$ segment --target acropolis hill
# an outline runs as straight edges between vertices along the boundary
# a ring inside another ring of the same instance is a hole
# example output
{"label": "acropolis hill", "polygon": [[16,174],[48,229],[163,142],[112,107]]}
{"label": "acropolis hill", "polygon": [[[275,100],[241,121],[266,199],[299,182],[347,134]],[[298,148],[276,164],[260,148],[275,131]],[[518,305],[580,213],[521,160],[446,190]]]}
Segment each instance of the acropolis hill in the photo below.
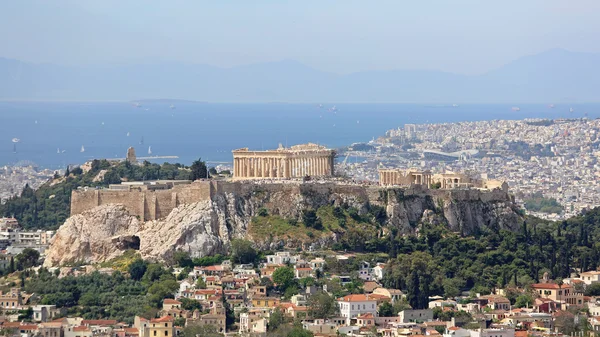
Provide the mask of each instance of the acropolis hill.
{"label": "acropolis hill", "polygon": [[[72,216],[60,227],[48,252],[45,264],[51,266],[80,262],[93,263],[105,261],[118,256],[128,249],[137,249],[144,258],[159,260],[169,260],[175,250],[189,251],[193,257],[227,252],[231,240],[235,238],[249,238],[260,249],[300,248],[304,249],[323,248],[344,240],[348,231],[363,233],[363,242],[394,229],[401,234],[414,235],[422,224],[445,225],[452,231],[465,235],[481,231],[517,230],[523,220],[507,189],[495,188],[491,190],[463,185],[431,190],[427,185],[411,183],[404,186],[355,183],[345,179],[325,176],[308,179],[276,177],[262,177],[262,172],[270,175],[271,164],[257,164],[250,175],[261,173],[261,177],[223,180],[130,182],[112,185],[107,189],[81,189],[72,192],[71,205]],[[320,229],[305,226],[303,216],[307,211],[315,211],[324,224]],[[342,224],[332,214],[335,207],[345,220]]]}

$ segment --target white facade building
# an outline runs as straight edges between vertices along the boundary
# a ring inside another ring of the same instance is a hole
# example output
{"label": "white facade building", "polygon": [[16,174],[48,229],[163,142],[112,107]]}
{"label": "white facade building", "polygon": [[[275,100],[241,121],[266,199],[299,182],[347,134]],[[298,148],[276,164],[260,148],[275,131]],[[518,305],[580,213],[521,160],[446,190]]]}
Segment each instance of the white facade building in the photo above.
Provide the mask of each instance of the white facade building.
{"label": "white facade building", "polygon": [[360,315],[369,313],[373,315],[373,316],[377,316],[377,302],[374,298],[370,298],[368,294],[353,294],[342,297],[337,300],[340,311],[341,317],[344,317],[346,320],[346,324],[350,325],[352,319],[353,319]]}

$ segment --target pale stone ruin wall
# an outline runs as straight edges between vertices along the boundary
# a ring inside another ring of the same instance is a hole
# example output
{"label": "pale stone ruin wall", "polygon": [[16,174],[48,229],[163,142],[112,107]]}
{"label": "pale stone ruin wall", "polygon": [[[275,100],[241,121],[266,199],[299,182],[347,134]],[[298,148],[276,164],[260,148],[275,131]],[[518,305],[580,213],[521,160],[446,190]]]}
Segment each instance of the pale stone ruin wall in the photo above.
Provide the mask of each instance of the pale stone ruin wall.
{"label": "pale stone ruin wall", "polygon": [[[71,207],[71,215],[82,213],[99,205],[112,204],[121,204],[132,214],[145,221],[165,218],[172,210],[180,205],[202,201],[215,200],[215,196],[231,195],[243,198],[250,196],[256,196],[256,193],[267,192],[271,194],[277,193],[285,197],[281,200],[293,199],[300,194],[318,203],[320,199],[329,199],[333,196],[349,196],[359,202],[381,204],[381,192],[390,189],[381,187],[333,182],[321,183],[293,183],[285,182],[253,183],[245,181],[196,181],[191,184],[185,185],[178,185],[169,190],[143,191],[77,190],[72,192]],[[430,196],[436,199],[463,201],[504,202],[512,202],[511,196],[505,191],[500,189],[488,191],[475,189],[463,190],[432,190],[422,185],[413,185],[408,187],[397,187],[406,196],[423,197]]]}
{"label": "pale stone ruin wall", "polygon": [[432,175],[430,171],[422,171],[415,169],[401,170],[403,169],[387,169],[383,168],[379,170],[379,186],[409,186],[418,185],[430,187],[432,183],[440,183],[440,189],[478,188],[491,190],[500,189],[508,193],[508,184],[503,181],[488,179],[475,179],[461,173],[450,173],[436,174]]}
{"label": "pale stone ruin wall", "polygon": [[208,181],[197,181],[187,185],[176,185],[173,189],[151,191],[147,190],[143,191],[84,190],[73,190],[71,198],[71,215],[80,214],[99,205],[112,204],[122,204],[133,215],[137,216],[144,221],[157,219],[166,217],[173,209],[180,205],[210,200],[215,187]]}

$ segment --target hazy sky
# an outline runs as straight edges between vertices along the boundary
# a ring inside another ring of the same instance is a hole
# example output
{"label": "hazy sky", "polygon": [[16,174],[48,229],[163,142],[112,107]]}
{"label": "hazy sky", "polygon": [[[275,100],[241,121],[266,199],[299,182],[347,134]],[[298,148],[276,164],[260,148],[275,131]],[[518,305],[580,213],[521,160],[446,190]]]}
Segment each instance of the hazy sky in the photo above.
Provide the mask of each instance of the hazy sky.
{"label": "hazy sky", "polygon": [[555,48],[563,48],[573,51],[600,52],[600,0],[507,0],[499,1],[477,0],[299,0],[295,1],[275,0],[154,1],[98,0],[17,0],[0,2],[0,57],[68,65],[173,61],[208,64],[226,67],[250,63],[292,59],[322,70],[341,73],[379,69],[433,69],[470,74],[482,73],[519,57]]}

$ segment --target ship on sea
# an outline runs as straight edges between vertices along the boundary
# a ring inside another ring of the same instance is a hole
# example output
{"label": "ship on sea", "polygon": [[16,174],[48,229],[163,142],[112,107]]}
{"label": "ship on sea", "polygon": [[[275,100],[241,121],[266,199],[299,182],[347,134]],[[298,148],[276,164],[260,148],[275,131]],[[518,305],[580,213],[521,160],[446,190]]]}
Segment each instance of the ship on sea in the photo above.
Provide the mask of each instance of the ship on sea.
{"label": "ship on sea", "polygon": [[81,153],[85,152],[85,149],[83,145],[82,144],[80,151]]}
{"label": "ship on sea", "polygon": [[148,150],[148,154],[151,155],[152,153],[151,146],[149,146]]}
{"label": "ship on sea", "polygon": [[515,111],[520,111],[520,108],[518,107],[512,107],[512,109],[510,110]]}

